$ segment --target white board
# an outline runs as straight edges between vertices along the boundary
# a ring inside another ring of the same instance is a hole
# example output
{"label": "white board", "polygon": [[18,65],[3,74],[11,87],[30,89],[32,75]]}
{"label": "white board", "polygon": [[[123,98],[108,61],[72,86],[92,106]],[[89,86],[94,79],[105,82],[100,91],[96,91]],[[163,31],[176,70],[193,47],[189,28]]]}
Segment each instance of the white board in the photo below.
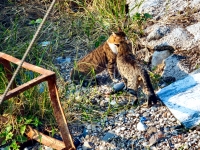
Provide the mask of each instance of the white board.
{"label": "white board", "polygon": [[185,78],[181,80],[179,80],[160,90],[157,93],[161,100],[168,108],[172,113],[186,128],[190,128],[200,124],[200,73],[196,74],[190,75]]}

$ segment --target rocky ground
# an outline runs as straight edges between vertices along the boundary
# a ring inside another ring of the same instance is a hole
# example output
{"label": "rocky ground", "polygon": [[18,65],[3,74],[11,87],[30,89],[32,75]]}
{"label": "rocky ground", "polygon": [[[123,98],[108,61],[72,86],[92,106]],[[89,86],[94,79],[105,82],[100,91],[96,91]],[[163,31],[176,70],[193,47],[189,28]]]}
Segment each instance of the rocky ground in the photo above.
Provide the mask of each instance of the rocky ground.
{"label": "rocky ground", "polygon": [[[85,126],[88,130],[88,134],[83,140],[83,145],[78,147],[77,149],[97,149],[101,150],[112,149],[149,149],[147,148],[154,149],[161,149],[159,150],[168,149],[200,149],[200,143],[199,141],[200,137],[200,131],[186,131],[181,127],[179,122],[174,117],[167,109],[165,106],[156,106],[146,109],[142,108],[132,109],[126,111],[122,111],[122,112],[114,116],[102,119],[102,121],[97,124],[89,124]],[[138,125],[141,116],[145,116],[148,120],[145,122],[146,126],[145,130],[139,128]]]}
{"label": "rocky ground", "polygon": [[[200,128],[195,128],[191,130],[185,129],[181,124],[171,113],[165,105],[158,104],[150,108],[144,108],[140,105],[136,108],[121,110],[120,112],[110,116],[102,118],[99,122],[95,123],[87,123],[80,125],[73,124],[70,128],[73,137],[80,139],[81,143],[77,149],[81,150],[82,149],[95,149],[99,150],[116,149],[161,149],[159,150],[168,149],[200,149],[200,143],[199,141],[200,137]],[[109,104],[113,106],[118,105],[127,105],[128,101],[126,98],[114,99],[109,102],[109,98],[103,97],[97,103],[98,107],[99,105],[103,108],[107,109]],[[105,89],[110,90],[110,85],[101,85],[98,89],[105,92]],[[84,130],[88,130],[86,134],[80,137],[75,135],[80,135]],[[145,121],[141,121],[142,117]],[[130,103],[129,105],[134,105]]]}

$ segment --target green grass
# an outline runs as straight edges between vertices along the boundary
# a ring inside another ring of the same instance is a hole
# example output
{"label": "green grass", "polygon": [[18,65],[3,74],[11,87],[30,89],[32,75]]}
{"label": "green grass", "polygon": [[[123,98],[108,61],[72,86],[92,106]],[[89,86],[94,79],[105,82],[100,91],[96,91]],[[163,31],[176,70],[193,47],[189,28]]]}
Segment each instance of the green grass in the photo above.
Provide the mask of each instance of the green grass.
{"label": "green grass", "polygon": [[[102,109],[99,105],[99,103],[92,103],[93,100],[98,99],[103,100],[105,97],[99,92],[98,87],[92,88],[83,88],[66,83],[64,74],[60,72],[59,66],[56,66],[54,62],[56,57],[65,56],[71,57],[74,62],[84,55],[104,42],[113,31],[116,32],[120,26],[132,41],[136,41],[138,37],[143,34],[143,27],[150,15],[146,14],[137,14],[132,17],[126,17],[125,10],[125,0],[115,0],[111,1],[101,0],[94,0],[89,3],[83,1],[73,0],[77,2],[82,11],[74,12],[70,10],[68,1],[61,1],[56,4],[52,13],[44,25],[36,43],[35,43],[26,59],[26,61],[33,64],[56,72],[60,98],[65,114],[69,123],[76,121],[85,122],[97,122],[104,118],[114,114],[120,111],[134,106],[128,104],[124,106],[118,105],[110,105],[110,103],[114,98],[118,103],[119,97],[123,95],[123,93],[111,96],[107,106]],[[41,85],[45,87],[42,93],[39,91],[40,87],[36,86],[20,94],[20,99],[14,98],[5,101],[0,105],[1,115],[7,115],[10,121],[0,129],[0,135],[11,134],[7,141],[11,139],[15,141],[12,145],[14,150],[19,148],[14,144],[19,141],[17,136],[23,136],[23,130],[20,126],[31,124],[35,127],[42,125],[43,128],[51,126],[53,134],[57,129],[57,125],[55,120],[50,102],[48,90],[46,84]],[[5,26],[5,22],[0,22],[0,51],[21,59],[38,26],[38,22],[40,22],[40,17],[36,16],[33,20],[27,17],[22,8],[28,10],[31,4],[24,1],[20,4],[14,2],[10,3],[13,5],[0,12],[1,13],[10,14],[10,21],[6,20],[9,25]],[[37,77],[39,74],[29,72],[25,69],[21,69],[17,77],[23,84],[33,78],[31,76]],[[0,94],[3,93],[8,83],[5,77],[4,71],[2,66],[0,66]],[[34,1],[47,8],[50,1],[45,1],[41,4],[41,2],[37,0]],[[50,41],[51,44],[45,47],[40,44],[44,41]],[[41,9],[37,4],[34,8],[36,12]],[[22,117],[21,108],[25,110]],[[6,129],[7,125],[12,126],[12,128]],[[12,68],[16,69],[15,64]],[[14,120],[13,115],[17,117]],[[21,119],[17,119],[20,115]],[[20,5],[22,7],[16,7]],[[73,65],[72,61],[71,68]]]}

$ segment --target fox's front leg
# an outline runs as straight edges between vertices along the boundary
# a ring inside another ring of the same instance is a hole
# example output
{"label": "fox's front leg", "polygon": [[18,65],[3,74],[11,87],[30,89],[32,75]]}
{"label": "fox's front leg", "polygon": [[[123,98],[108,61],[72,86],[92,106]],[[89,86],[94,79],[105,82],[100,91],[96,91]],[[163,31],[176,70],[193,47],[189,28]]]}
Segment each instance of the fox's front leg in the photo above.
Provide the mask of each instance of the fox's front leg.
{"label": "fox's front leg", "polygon": [[111,60],[108,62],[107,69],[109,74],[111,79],[112,79],[113,82],[117,82],[118,81],[115,77],[114,75],[115,73],[115,64],[116,64],[115,60]]}
{"label": "fox's front leg", "polygon": [[122,79],[125,85],[125,89],[127,89],[127,79],[123,76],[122,75]]}

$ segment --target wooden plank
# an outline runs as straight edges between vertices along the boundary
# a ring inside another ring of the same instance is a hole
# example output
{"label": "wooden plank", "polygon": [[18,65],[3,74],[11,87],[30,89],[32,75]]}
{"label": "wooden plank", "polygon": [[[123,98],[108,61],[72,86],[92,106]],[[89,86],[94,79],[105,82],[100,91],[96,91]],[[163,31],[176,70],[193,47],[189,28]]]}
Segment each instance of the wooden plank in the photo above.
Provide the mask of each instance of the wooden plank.
{"label": "wooden plank", "polygon": [[[36,72],[41,74],[48,75],[54,74],[55,73],[49,70],[44,69],[40,67],[30,64],[31,63],[24,62],[22,66],[23,68]],[[3,59],[7,60],[13,63],[19,65],[20,63],[22,61],[18,59],[7,54],[0,52],[0,58]]]}
{"label": "wooden plank", "polygon": [[[38,84],[44,81],[47,81],[48,76],[44,75],[42,75],[29,81],[13,89],[8,92],[4,99],[5,100],[18,95],[19,94],[27,90],[28,89],[29,89]],[[0,99],[2,99],[2,95],[1,94]]]}

